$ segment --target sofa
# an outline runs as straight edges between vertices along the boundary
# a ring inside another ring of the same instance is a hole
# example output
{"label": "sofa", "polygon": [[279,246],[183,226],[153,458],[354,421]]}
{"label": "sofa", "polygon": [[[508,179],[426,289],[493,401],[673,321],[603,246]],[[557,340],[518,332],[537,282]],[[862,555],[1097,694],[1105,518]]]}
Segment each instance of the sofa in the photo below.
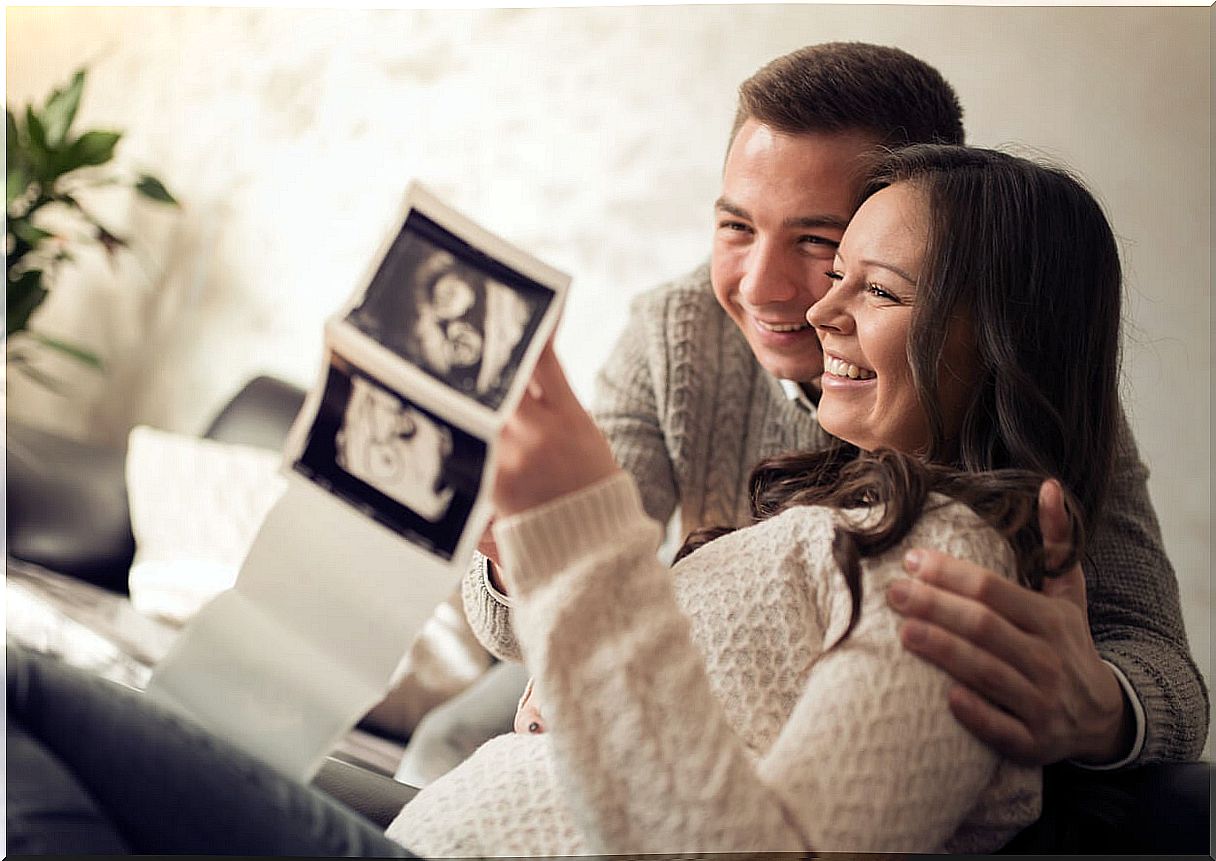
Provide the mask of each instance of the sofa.
{"label": "sofa", "polygon": [[[10,585],[19,577],[22,588],[42,591],[49,602],[108,605],[105,624],[125,629],[147,624],[124,605],[129,573],[136,548],[130,521],[125,474],[126,450],[73,441],[10,420],[8,427],[7,529]],[[1048,768],[1045,777],[1045,813],[1040,822],[1023,832],[1002,851],[1013,854],[1064,853],[1092,854],[1157,853],[1206,855],[1209,851],[1211,764],[1201,762],[1150,766],[1111,773],[1086,771],[1062,763]],[[325,761],[314,782],[324,790],[377,823],[385,826],[416,790],[391,779],[393,756],[400,756],[402,738],[384,738],[360,728]],[[249,382],[220,411],[204,432],[205,439],[278,450],[305,396],[298,388],[264,375]],[[124,630],[109,632],[121,651],[137,652],[124,642]],[[66,589],[75,593],[69,599],[51,594]],[[134,654],[133,661],[147,663],[150,655]]]}
{"label": "sofa", "polygon": [[[126,474],[126,448],[81,442],[10,419],[6,439],[7,481],[7,582],[10,599],[9,638],[59,654],[63,658],[137,687],[145,680],[150,667],[176,635],[176,630],[133,611],[128,596],[128,575],[137,549],[129,511]],[[323,763],[313,783],[382,826],[387,824],[417,789],[390,779],[406,739],[360,729],[353,730]],[[218,412],[203,434],[203,439],[270,450],[279,450],[304,398],[303,390],[277,379],[260,375],[249,382]],[[20,600],[39,602],[37,621],[31,625],[11,616]]]}

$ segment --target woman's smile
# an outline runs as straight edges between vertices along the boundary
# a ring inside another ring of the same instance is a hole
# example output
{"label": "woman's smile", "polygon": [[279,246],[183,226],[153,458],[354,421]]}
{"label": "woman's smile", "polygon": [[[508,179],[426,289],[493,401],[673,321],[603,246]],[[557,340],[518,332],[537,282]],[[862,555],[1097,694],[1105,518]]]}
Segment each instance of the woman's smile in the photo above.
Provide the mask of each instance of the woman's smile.
{"label": "woman's smile", "polygon": [[836,356],[825,354],[825,376],[832,376],[831,385],[845,385],[849,383],[868,382],[876,379],[876,372],[864,366]]}

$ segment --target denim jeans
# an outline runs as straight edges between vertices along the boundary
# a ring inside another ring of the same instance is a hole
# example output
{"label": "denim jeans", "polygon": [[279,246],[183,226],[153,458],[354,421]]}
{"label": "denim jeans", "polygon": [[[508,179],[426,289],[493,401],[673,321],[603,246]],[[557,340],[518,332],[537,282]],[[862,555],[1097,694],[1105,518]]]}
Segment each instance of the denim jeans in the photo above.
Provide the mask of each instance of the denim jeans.
{"label": "denim jeans", "polygon": [[230,744],[136,692],[16,646],[7,647],[7,737],[8,743],[7,850],[9,854],[214,854],[414,857],[372,824],[317,789],[287,778]]}

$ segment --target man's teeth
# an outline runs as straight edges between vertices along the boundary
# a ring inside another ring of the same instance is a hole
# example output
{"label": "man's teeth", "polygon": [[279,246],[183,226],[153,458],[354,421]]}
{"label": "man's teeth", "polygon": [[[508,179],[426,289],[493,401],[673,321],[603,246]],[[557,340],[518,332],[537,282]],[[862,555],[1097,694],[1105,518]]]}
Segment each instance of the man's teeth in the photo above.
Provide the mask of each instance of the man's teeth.
{"label": "man's teeth", "polygon": [[765,330],[776,333],[786,333],[800,331],[809,328],[809,323],[794,323],[782,324],[768,323],[757,320],[758,325]]}
{"label": "man's teeth", "polygon": [[830,373],[837,376],[847,377],[851,379],[871,379],[877,377],[873,371],[861,368],[855,365],[833,357],[826,357],[825,364],[825,369]]}

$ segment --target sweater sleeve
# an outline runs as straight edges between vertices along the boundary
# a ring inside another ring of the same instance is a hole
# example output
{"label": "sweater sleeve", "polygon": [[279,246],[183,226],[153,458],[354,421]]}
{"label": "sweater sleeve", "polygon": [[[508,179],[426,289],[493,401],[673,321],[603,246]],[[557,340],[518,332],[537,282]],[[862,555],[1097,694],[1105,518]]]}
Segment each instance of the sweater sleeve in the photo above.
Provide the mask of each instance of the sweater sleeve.
{"label": "sweater sleeve", "polygon": [[635,480],[646,514],[664,525],[673,516],[679,501],[679,490],[665,435],[664,417],[670,392],[667,377],[665,299],[662,291],[641,295],[632,303],[629,321],[596,379],[595,399],[590,412],[609,443],[617,462]]}
{"label": "sweater sleeve", "polygon": [[1147,489],[1148,469],[1142,462],[1125,416],[1120,417],[1115,464],[1106,508],[1096,527],[1085,564],[1090,623],[1099,655],[1120,669],[1136,692],[1145,715],[1145,739],[1139,757],[1128,765],[1196,759],[1205,745],[1209,718],[1208,691],[1190,653],[1182,617],[1177,579],[1164,549],[1160,528]]}
{"label": "sweater sleeve", "polygon": [[[526,657],[544,692],[558,777],[591,851],[610,853],[845,850],[934,851],[956,830],[998,768],[997,756],[963,729],[948,712],[946,675],[898,646],[897,619],[883,598],[887,582],[900,574],[898,551],[866,565],[864,601],[858,626],[845,642],[813,663],[802,694],[773,747],[757,760],[728,724],[722,703],[715,699],[701,654],[690,639],[688,619],[677,605],[670,577],[654,575],[658,526],[646,517],[629,477],[621,475],[497,526],[498,544],[526,576],[518,582],[518,622]],[[942,549],[990,566],[1001,567],[992,536],[976,540],[973,529],[938,544]],[[827,583],[829,528],[805,545],[807,575]],[[838,592],[820,603],[824,634],[835,640],[849,604]]]}
{"label": "sweater sleeve", "polygon": [[[646,514],[665,524],[675,512],[679,495],[674,470],[665,440],[660,408],[666,393],[666,347],[663,290],[643,294],[632,303],[629,321],[596,379],[596,395],[591,414],[606,438],[619,465],[634,478],[640,490]],[[483,646],[499,659],[522,660],[510,616],[510,600],[488,587],[485,557],[477,554],[463,582],[462,594],[467,618],[474,633]]]}

